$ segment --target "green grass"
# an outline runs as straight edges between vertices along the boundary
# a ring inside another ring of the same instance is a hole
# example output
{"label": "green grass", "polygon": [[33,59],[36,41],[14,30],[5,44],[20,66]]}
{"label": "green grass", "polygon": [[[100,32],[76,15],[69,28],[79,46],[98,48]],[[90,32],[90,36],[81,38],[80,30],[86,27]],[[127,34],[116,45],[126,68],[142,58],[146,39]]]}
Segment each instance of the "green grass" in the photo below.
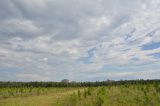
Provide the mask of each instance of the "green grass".
{"label": "green grass", "polygon": [[[20,88],[6,88],[1,89],[1,94],[3,94],[3,96],[1,95],[0,102],[0,106],[160,106],[160,85],[158,84],[134,84],[132,85],[116,85],[104,87],[98,87],[82,88],[84,87],[78,88],[32,88],[32,92],[27,92],[29,91],[28,89],[30,88],[25,88],[24,92],[16,94],[15,91]],[[10,89],[14,89],[8,93],[6,92]],[[38,89],[40,89],[41,93],[36,93],[40,91]],[[4,93],[7,93],[6,97]],[[46,90],[42,90],[42,89],[45,89]],[[14,92],[15,93],[12,93],[10,92]]]}
{"label": "green grass", "polygon": [[61,106],[160,106],[160,86],[158,85],[150,84],[144,85],[138,84],[136,85],[123,85],[113,86],[103,87],[91,88],[82,92],[82,95],[84,96],[79,97],[78,95],[80,94],[76,93],[78,94],[73,93],[70,97],[70,98],[65,101]]}
{"label": "green grass", "polygon": [[[31,93],[30,88],[24,88],[23,87],[24,91],[20,92],[19,89],[22,89],[20,88],[0,88],[1,93],[0,102],[0,106],[56,106],[58,103],[58,101],[63,101],[69,95],[78,90],[82,90],[85,88],[32,88],[32,92]],[[4,93],[3,91],[4,89]],[[17,93],[16,95],[16,91]]]}

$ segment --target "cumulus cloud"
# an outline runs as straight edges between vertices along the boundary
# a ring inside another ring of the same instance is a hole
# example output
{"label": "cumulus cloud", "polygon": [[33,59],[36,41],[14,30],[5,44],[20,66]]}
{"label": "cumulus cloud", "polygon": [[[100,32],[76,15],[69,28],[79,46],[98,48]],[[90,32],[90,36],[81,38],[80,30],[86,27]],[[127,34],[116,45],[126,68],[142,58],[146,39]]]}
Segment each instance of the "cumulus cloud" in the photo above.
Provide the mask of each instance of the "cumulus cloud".
{"label": "cumulus cloud", "polygon": [[[34,0],[30,1],[26,0],[10,0],[4,1],[0,1],[0,73],[1,77],[0,80],[19,80],[28,81],[27,77],[31,80],[51,80],[58,81],[64,78],[67,78],[73,80],[82,81],[91,80],[89,81],[112,79],[121,79],[124,75],[126,79],[139,78],[156,78],[160,68],[157,64],[160,62],[160,57],[156,55],[160,53],[160,49],[159,45],[160,39],[160,19],[160,2],[157,0],[136,0],[132,1],[124,0],[94,0],[96,1],[88,0],[70,0],[66,2],[65,0]],[[137,75],[137,73],[141,73],[146,73],[146,74]],[[146,77],[147,73],[153,73]],[[147,46],[147,51],[143,48]],[[153,68],[156,64],[157,69]]]}

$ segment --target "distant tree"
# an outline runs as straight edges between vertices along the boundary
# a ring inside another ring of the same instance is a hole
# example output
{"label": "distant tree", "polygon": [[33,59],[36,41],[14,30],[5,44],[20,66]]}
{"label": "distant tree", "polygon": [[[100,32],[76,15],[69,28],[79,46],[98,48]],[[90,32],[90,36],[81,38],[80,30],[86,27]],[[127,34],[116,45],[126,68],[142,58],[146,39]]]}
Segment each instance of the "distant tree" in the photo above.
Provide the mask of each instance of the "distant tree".
{"label": "distant tree", "polygon": [[69,83],[69,80],[68,79],[64,79],[60,82],[67,83]]}
{"label": "distant tree", "polygon": [[112,85],[114,82],[114,80],[108,80],[110,79],[106,80],[106,82],[108,85]]}
{"label": "distant tree", "polygon": [[71,83],[76,83],[76,81],[71,81]]}

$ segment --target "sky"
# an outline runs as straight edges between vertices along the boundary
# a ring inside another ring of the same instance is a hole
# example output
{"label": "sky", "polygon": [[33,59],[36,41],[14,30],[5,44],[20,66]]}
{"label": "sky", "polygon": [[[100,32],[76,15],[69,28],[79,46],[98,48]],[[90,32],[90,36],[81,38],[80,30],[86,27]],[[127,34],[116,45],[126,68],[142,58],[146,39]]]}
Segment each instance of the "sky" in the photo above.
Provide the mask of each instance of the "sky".
{"label": "sky", "polygon": [[160,79],[160,0],[66,0],[0,0],[0,81],[60,81],[63,79],[68,79],[71,81],[101,81],[109,79],[114,80],[148,79]]}

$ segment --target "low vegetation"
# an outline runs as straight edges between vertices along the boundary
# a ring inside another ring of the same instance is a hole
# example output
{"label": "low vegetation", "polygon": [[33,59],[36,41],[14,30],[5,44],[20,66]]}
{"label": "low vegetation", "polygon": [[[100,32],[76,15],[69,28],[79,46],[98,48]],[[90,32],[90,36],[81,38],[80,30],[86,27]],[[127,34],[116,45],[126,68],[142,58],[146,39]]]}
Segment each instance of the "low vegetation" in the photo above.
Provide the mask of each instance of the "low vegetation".
{"label": "low vegetation", "polygon": [[[160,106],[160,81],[158,80],[151,80],[147,81],[141,80],[137,80],[139,81],[117,81],[119,82],[114,81],[102,82],[86,83],[85,87],[77,83],[74,82],[74,87],[70,85],[69,84],[69,83],[65,83],[65,86],[68,84],[68,86],[66,87],[58,86],[56,87],[46,87],[38,86],[36,87],[32,85],[33,86],[12,86],[16,83],[9,87],[9,85],[4,87],[1,86],[0,91],[0,106]],[[89,84],[88,87],[86,85]],[[106,84],[105,86],[102,84]]]}
{"label": "low vegetation", "polygon": [[160,106],[160,90],[159,92],[160,86],[158,88],[156,85],[152,84],[147,84],[149,85],[123,85],[113,86],[103,87],[91,88],[93,89],[88,88],[88,90],[81,93],[82,96],[79,96],[79,93],[75,94],[74,92],[70,97],[70,98],[61,105],[59,106]]}

